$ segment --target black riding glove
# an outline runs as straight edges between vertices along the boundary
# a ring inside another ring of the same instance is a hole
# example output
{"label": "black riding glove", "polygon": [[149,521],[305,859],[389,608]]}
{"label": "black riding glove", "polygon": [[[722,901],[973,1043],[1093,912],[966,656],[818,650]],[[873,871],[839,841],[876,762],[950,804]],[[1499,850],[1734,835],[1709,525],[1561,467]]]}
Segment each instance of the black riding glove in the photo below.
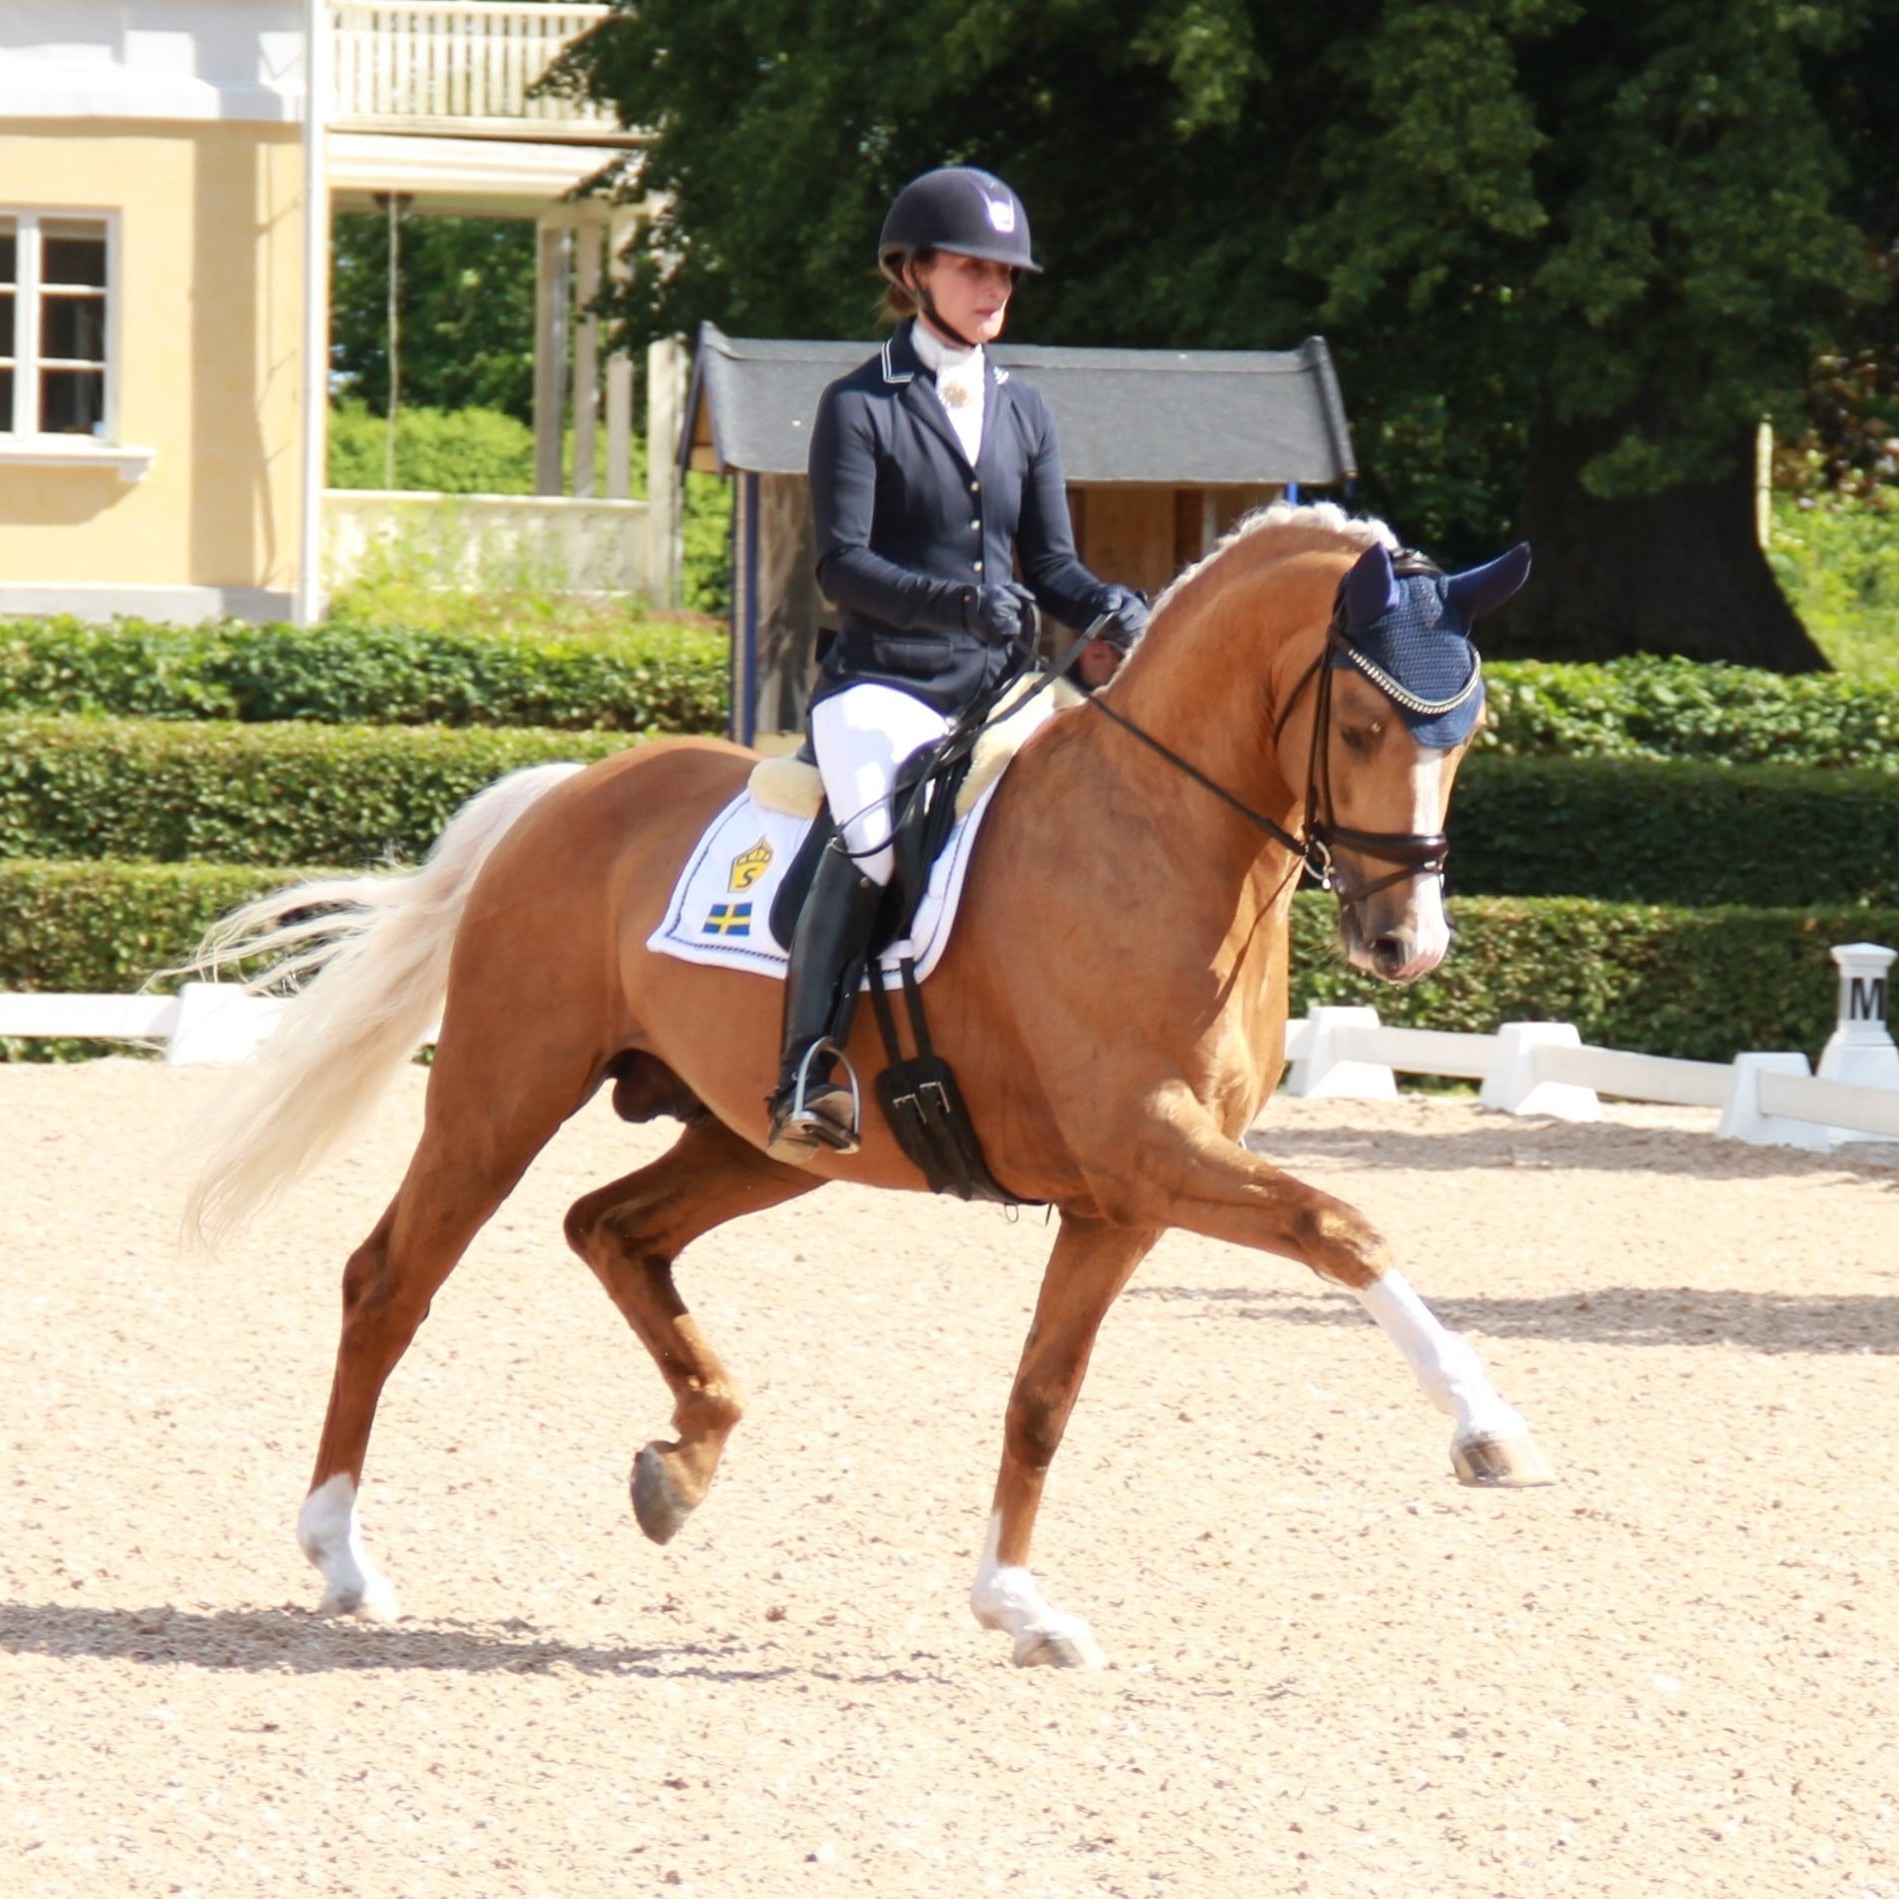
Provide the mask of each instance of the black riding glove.
{"label": "black riding glove", "polygon": [[1132,589],[1117,585],[1104,587],[1097,603],[1097,615],[1106,614],[1113,616],[1099,634],[1124,655],[1128,652],[1147,627],[1149,617],[1147,597]]}
{"label": "black riding glove", "polygon": [[998,585],[982,585],[964,603],[964,627],[991,645],[998,646],[1029,642],[1034,632],[1036,609],[1033,594],[1018,582],[1011,581]]}

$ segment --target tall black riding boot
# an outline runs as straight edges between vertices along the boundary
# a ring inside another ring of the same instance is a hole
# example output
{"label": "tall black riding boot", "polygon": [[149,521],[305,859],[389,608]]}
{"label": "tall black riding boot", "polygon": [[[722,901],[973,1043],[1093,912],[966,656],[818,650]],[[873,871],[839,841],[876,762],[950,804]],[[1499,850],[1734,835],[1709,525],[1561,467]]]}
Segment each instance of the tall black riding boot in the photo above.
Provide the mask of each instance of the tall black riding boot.
{"label": "tall black riding boot", "polygon": [[822,853],[794,933],[787,976],[781,1078],[769,1102],[768,1154],[781,1161],[802,1165],[823,1148],[849,1154],[859,1147],[853,1087],[835,1076],[848,1036],[875,918],[886,891],[864,876],[835,843]]}

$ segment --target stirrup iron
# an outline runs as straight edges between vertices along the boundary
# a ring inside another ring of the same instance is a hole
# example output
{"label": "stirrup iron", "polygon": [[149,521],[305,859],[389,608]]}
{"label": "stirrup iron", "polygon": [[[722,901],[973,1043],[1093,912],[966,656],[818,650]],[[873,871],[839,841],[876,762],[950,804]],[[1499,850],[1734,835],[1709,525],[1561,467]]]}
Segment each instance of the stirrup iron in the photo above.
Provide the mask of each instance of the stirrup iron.
{"label": "stirrup iron", "polygon": [[[825,1149],[844,1155],[855,1154],[861,1146],[861,1092],[857,1076],[844,1051],[828,1037],[810,1044],[798,1062],[789,1101],[772,1119],[768,1149],[781,1143]],[[840,1127],[836,1121],[814,1109],[809,1103],[813,1060],[823,1056],[840,1066],[852,1100],[849,1127]]]}

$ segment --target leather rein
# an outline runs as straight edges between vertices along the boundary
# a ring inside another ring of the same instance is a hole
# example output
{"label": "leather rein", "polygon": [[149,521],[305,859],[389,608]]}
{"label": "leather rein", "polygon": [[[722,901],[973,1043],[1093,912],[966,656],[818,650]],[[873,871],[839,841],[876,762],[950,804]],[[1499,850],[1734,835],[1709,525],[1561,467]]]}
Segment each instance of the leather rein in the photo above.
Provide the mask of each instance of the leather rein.
{"label": "leather rein", "polygon": [[[1274,726],[1275,745],[1308,686],[1317,680],[1317,696],[1308,761],[1305,809],[1298,835],[1246,803],[1094,693],[1088,703],[1291,852],[1320,885],[1346,909],[1395,884],[1425,876],[1443,877],[1449,841],[1446,833],[1363,832],[1333,823],[1329,739],[1331,722],[1333,655],[1345,649],[1345,606],[1342,582],[1321,653],[1299,680]],[[1334,845],[1399,866],[1389,874],[1349,887],[1334,856]],[[1406,550],[1394,557],[1393,570],[1398,576],[1435,575],[1442,571],[1422,555]]]}

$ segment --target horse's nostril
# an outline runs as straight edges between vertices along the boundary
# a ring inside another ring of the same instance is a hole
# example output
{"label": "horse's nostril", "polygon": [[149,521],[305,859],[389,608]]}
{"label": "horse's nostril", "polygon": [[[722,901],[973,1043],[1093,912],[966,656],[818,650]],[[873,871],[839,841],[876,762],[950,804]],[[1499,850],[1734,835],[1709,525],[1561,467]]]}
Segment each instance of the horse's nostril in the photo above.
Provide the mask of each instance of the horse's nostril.
{"label": "horse's nostril", "polygon": [[1382,974],[1391,974],[1404,967],[1409,958],[1408,948],[1400,937],[1393,935],[1384,935],[1375,939],[1371,946],[1373,959],[1377,970]]}

